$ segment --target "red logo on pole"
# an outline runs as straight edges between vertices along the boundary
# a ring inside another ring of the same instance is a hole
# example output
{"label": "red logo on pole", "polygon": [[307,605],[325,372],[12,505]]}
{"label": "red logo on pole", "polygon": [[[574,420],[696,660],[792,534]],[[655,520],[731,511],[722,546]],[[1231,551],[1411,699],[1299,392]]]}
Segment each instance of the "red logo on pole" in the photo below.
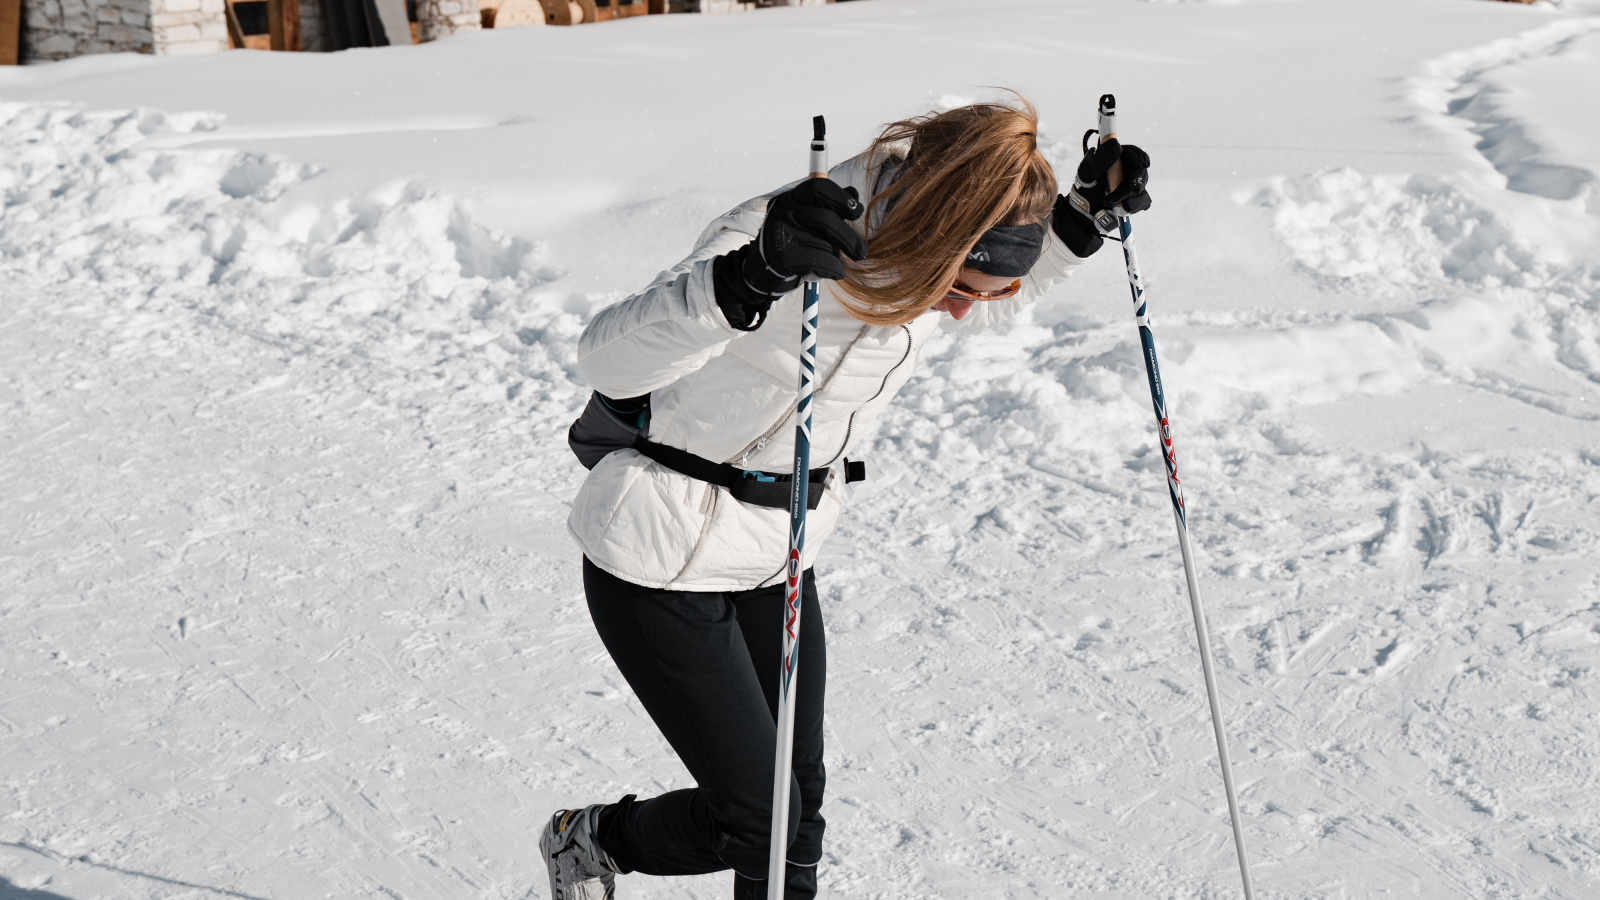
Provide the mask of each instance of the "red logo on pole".
{"label": "red logo on pole", "polygon": [[1180,483],[1176,463],[1175,453],[1168,420],[1164,415],[1160,420],[1160,428],[1166,464],[1169,472],[1169,478],[1175,483]]}
{"label": "red logo on pole", "polygon": [[792,548],[790,554],[786,598],[787,611],[786,632],[790,640],[794,640],[796,636],[795,627],[798,617],[798,587],[800,556],[797,548]]}

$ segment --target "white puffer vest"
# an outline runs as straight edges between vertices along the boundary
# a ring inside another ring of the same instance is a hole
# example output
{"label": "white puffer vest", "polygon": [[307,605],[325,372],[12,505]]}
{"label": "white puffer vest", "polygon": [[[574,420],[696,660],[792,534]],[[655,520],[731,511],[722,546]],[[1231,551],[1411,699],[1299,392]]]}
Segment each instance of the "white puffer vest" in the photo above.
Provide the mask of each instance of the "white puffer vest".
{"label": "white puffer vest", "polygon": [[[594,389],[616,399],[652,394],[648,439],[746,469],[781,472],[792,469],[802,291],[780,297],[757,332],[742,332],[729,325],[713,297],[712,260],[754,239],[764,220],[768,199],[786,188],[745,202],[709,225],[693,253],[642,291],[596,314],[579,340],[579,370]],[[788,511],[739,503],[726,490],[668,469],[630,449],[610,453],[593,468],[574,501],[567,528],[595,565],[626,581],[653,588],[695,591],[744,590],[780,582],[788,549]],[[976,304],[962,321],[933,310],[900,327],[871,326],[852,317],[840,303],[833,282],[822,283],[811,455],[812,467],[834,466],[817,509],[808,514],[804,565],[811,566],[826,539],[836,530],[844,505],[840,462],[911,375],[922,347],[935,329],[975,334],[1016,313],[1083,263],[1050,233],[1044,253],[1013,298]],[[829,177],[869,198],[878,173],[862,155],[832,168]]]}

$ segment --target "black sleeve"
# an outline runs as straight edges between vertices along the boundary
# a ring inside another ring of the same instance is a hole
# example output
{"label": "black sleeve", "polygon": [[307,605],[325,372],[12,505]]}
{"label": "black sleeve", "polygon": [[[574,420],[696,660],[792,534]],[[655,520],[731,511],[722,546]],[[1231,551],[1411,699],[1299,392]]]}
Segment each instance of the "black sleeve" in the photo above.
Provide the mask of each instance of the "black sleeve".
{"label": "black sleeve", "polygon": [[1091,221],[1071,206],[1064,196],[1058,196],[1052,219],[1052,229],[1058,238],[1079,258],[1088,258],[1100,249],[1104,241]]}

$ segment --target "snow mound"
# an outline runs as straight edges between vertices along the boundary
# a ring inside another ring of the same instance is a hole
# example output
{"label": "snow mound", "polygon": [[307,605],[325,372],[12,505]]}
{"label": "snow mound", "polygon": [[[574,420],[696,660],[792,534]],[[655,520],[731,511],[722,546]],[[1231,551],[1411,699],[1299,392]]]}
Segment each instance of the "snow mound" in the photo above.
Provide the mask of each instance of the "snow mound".
{"label": "snow mound", "polygon": [[[1502,215],[1446,179],[1423,176],[1367,176],[1343,169],[1274,181],[1252,200],[1272,212],[1275,230],[1297,263],[1333,290],[1409,296],[1417,302],[1414,311],[1376,319],[1374,325],[1389,338],[1409,345],[1408,360],[1397,359],[1393,371],[1404,372],[1414,362],[1445,370],[1471,382],[1470,367],[1495,359],[1521,367],[1534,360],[1550,362],[1587,382],[1600,381],[1600,266],[1591,258],[1570,259],[1558,248],[1543,248],[1528,242],[1514,208]],[[1510,388],[1515,394],[1542,407],[1589,419],[1594,416],[1545,390],[1536,400],[1525,390]],[[1336,341],[1358,360],[1362,352],[1385,342],[1373,331]],[[1580,394],[1588,389],[1575,380],[1571,387]]]}
{"label": "snow mound", "polygon": [[1273,181],[1253,199],[1271,211],[1277,234],[1299,263],[1316,275],[1366,290],[1430,291],[1444,279],[1481,282],[1490,279],[1514,286],[1524,286],[1544,278],[1546,266],[1530,249],[1516,245],[1512,232],[1490,211],[1441,178],[1425,176],[1366,176],[1348,168]]}
{"label": "snow mound", "polygon": [[551,398],[563,412],[574,402],[565,361],[581,327],[581,315],[565,312],[566,297],[537,290],[562,274],[548,264],[543,248],[483,229],[457,199],[409,183],[395,182],[368,195],[320,204],[296,199],[296,188],[317,177],[317,169],[272,156],[235,150],[161,148],[164,139],[212,130],[219,117],[143,110],[96,112],[64,105],[6,104],[0,106],[0,188],[6,201],[0,217],[0,263],[24,283],[43,287],[86,310],[100,307],[99,296],[115,293],[102,324],[180,351],[195,335],[172,330],[174,310],[183,309],[237,330],[332,357],[359,355],[374,361],[383,373],[406,382],[418,372],[446,368],[448,380],[474,385],[490,401],[523,395],[529,378],[553,390],[526,392]]}

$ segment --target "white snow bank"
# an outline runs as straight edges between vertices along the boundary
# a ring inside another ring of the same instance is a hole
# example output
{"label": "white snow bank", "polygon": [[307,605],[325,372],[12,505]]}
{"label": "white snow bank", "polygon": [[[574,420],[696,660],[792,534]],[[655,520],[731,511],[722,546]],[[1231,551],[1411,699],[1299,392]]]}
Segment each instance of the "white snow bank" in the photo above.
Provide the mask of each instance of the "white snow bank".
{"label": "white snow bank", "polygon": [[[1517,222],[1535,216],[1510,200],[1508,214],[1494,212],[1448,180],[1424,176],[1367,178],[1348,169],[1274,182],[1250,201],[1272,210],[1275,229],[1295,260],[1333,291],[1410,297],[1415,308],[1401,314],[1371,317],[1372,322],[1338,324],[1319,341],[1302,329],[1278,351],[1237,353],[1222,347],[1191,366],[1201,385],[1236,367],[1241,378],[1263,377],[1254,389],[1275,392],[1286,402],[1327,400],[1356,389],[1390,391],[1416,384],[1428,370],[1491,390],[1512,389],[1524,401],[1582,419],[1594,419],[1595,411],[1584,406],[1600,378],[1600,345],[1600,265],[1591,257],[1569,258],[1569,244],[1581,244],[1582,233],[1557,247],[1541,247]],[[1592,236],[1595,222],[1580,219],[1581,201],[1574,200],[1562,211]],[[1539,377],[1540,386],[1525,390],[1507,385],[1525,377]],[[1474,374],[1485,366],[1522,374]],[[1282,371],[1290,380],[1272,379],[1274,370]],[[1249,364],[1259,358],[1266,365],[1260,370]],[[1303,394],[1297,382],[1317,393]]]}
{"label": "white snow bank", "polygon": [[[1597,161],[1592,132],[1585,127],[1587,103],[1600,88],[1600,79],[1589,59],[1597,44],[1600,23],[1590,17],[1553,22],[1499,41],[1449,54],[1429,62],[1412,82],[1412,99],[1431,113],[1433,121],[1467,139],[1502,176],[1508,189],[1562,201],[1592,193]],[[1449,117],[1455,117],[1455,128],[1450,128]]]}
{"label": "white snow bank", "polygon": [[99,112],[58,105],[0,105],[0,151],[8,161],[0,176],[6,211],[0,221],[0,250],[23,291],[48,286],[53,293],[74,296],[67,307],[100,315],[102,327],[141,339],[160,357],[182,354],[193,335],[168,330],[179,310],[264,340],[314,348],[323,356],[357,355],[378,361],[391,376],[410,381],[426,370],[496,404],[525,392],[532,380],[540,386],[524,396],[566,407],[577,396],[564,371],[569,347],[543,339],[561,334],[569,345],[582,323],[539,287],[560,276],[535,246],[485,230],[452,198],[397,181],[369,194],[321,205],[284,199],[291,188],[317,177],[316,169],[270,155],[234,150],[148,150],[151,138],[203,134],[216,127],[216,117],[147,111]]}

